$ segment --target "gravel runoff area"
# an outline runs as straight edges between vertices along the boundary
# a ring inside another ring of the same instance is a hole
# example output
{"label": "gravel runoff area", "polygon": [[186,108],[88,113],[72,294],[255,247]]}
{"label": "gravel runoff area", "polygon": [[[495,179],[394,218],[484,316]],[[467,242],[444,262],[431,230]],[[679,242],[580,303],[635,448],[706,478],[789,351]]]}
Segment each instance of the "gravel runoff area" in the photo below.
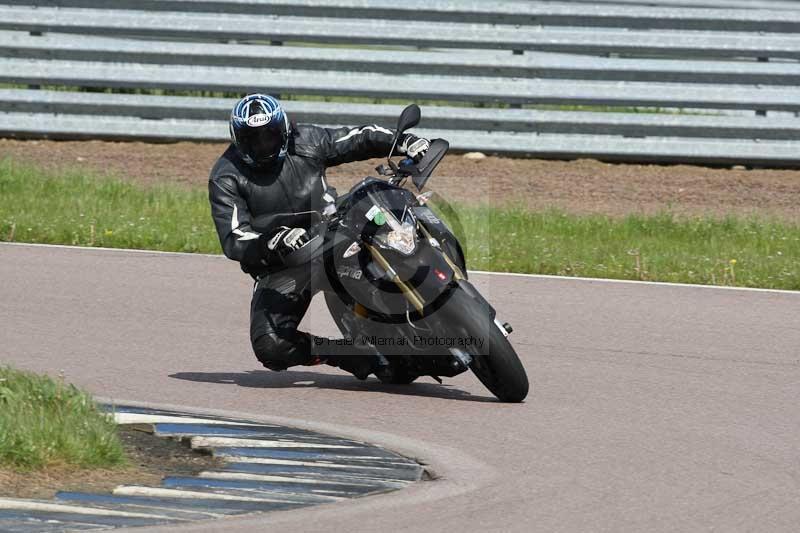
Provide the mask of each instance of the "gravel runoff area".
{"label": "gravel runoff area", "polygon": [[[430,184],[430,188],[451,200],[473,203],[520,203],[534,209],[555,207],[574,213],[596,213],[619,216],[631,213],[651,213],[668,210],[678,214],[699,215],[755,214],[795,221],[800,220],[800,171],[734,168],[712,168],[684,165],[656,165],[608,164],[592,160],[553,161],[491,157],[472,159],[454,153],[446,157]],[[113,142],[93,141],[26,141],[0,139],[0,158],[8,156],[47,168],[80,168],[130,179],[146,184],[170,182],[186,186],[204,186],[211,166],[226,147],[222,144]],[[345,165],[329,169],[328,175],[333,185],[344,191],[360,177],[373,174],[378,160]]]}

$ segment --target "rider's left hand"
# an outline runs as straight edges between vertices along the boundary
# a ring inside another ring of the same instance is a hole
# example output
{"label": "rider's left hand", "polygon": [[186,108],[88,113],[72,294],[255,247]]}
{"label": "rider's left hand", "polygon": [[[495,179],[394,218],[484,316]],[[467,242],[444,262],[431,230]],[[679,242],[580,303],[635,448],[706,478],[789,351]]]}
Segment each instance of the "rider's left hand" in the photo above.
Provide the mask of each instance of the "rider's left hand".
{"label": "rider's left hand", "polygon": [[398,148],[398,152],[407,156],[417,162],[422,159],[427,151],[430,147],[430,142],[428,139],[417,137],[411,134],[406,134],[403,139]]}

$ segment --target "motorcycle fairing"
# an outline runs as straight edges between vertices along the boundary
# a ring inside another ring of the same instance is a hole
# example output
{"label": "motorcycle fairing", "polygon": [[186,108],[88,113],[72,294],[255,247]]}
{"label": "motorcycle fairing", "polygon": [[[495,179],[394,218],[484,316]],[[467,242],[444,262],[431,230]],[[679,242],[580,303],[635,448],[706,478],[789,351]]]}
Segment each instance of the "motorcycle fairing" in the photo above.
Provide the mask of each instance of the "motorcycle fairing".
{"label": "motorcycle fairing", "polygon": [[431,235],[441,244],[443,249],[448,255],[462,271],[465,277],[467,277],[465,258],[462,248],[458,240],[447,225],[427,206],[416,206],[411,209],[419,223],[425,227]]}

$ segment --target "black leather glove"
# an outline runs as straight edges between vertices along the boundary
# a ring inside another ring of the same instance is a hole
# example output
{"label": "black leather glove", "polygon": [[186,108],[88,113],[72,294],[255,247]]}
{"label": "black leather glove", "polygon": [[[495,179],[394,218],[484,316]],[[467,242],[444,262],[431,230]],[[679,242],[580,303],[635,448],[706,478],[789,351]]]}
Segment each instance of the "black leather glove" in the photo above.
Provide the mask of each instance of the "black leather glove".
{"label": "black leather glove", "polygon": [[400,143],[397,151],[401,154],[403,154],[417,162],[422,159],[427,151],[430,147],[430,141],[424,138],[417,137],[411,134],[405,134]]}
{"label": "black leather glove", "polygon": [[278,257],[282,259],[286,255],[301,248],[310,241],[307,231],[302,228],[290,228],[285,226],[281,226],[264,241],[265,250],[264,251],[264,257],[271,258]]}

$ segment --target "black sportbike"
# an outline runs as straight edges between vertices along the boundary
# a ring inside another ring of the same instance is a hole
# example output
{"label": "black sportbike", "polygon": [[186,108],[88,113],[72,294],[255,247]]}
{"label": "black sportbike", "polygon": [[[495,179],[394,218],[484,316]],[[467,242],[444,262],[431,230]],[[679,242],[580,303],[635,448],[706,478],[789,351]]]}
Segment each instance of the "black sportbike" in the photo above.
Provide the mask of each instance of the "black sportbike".
{"label": "black sportbike", "polygon": [[[421,376],[430,376],[440,382],[442,377],[452,377],[471,369],[483,384],[502,402],[520,402],[528,395],[529,385],[525,370],[507,337],[512,330],[510,325],[497,319],[495,310],[469,281],[461,245],[445,223],[427,205],[427,194],[418,195],[402,186],[409,177],[420,192],[450,146],[445,140],[435,139],[419,163],[406,158],[398,164],[391,159],[376,169],[385,179],[367,177],[337,200],[336,213],[326,216],[309,243],[286,258],[288,264],[304,264],[322,254],[328,279],[335,292],[325,292],[326,304],[346,340],[373,348],[378,362],[376,376],[385,383],[408,384]],[[411,104],[400,116],[394,143],[402,132],[419,123],[420,108]]]}

